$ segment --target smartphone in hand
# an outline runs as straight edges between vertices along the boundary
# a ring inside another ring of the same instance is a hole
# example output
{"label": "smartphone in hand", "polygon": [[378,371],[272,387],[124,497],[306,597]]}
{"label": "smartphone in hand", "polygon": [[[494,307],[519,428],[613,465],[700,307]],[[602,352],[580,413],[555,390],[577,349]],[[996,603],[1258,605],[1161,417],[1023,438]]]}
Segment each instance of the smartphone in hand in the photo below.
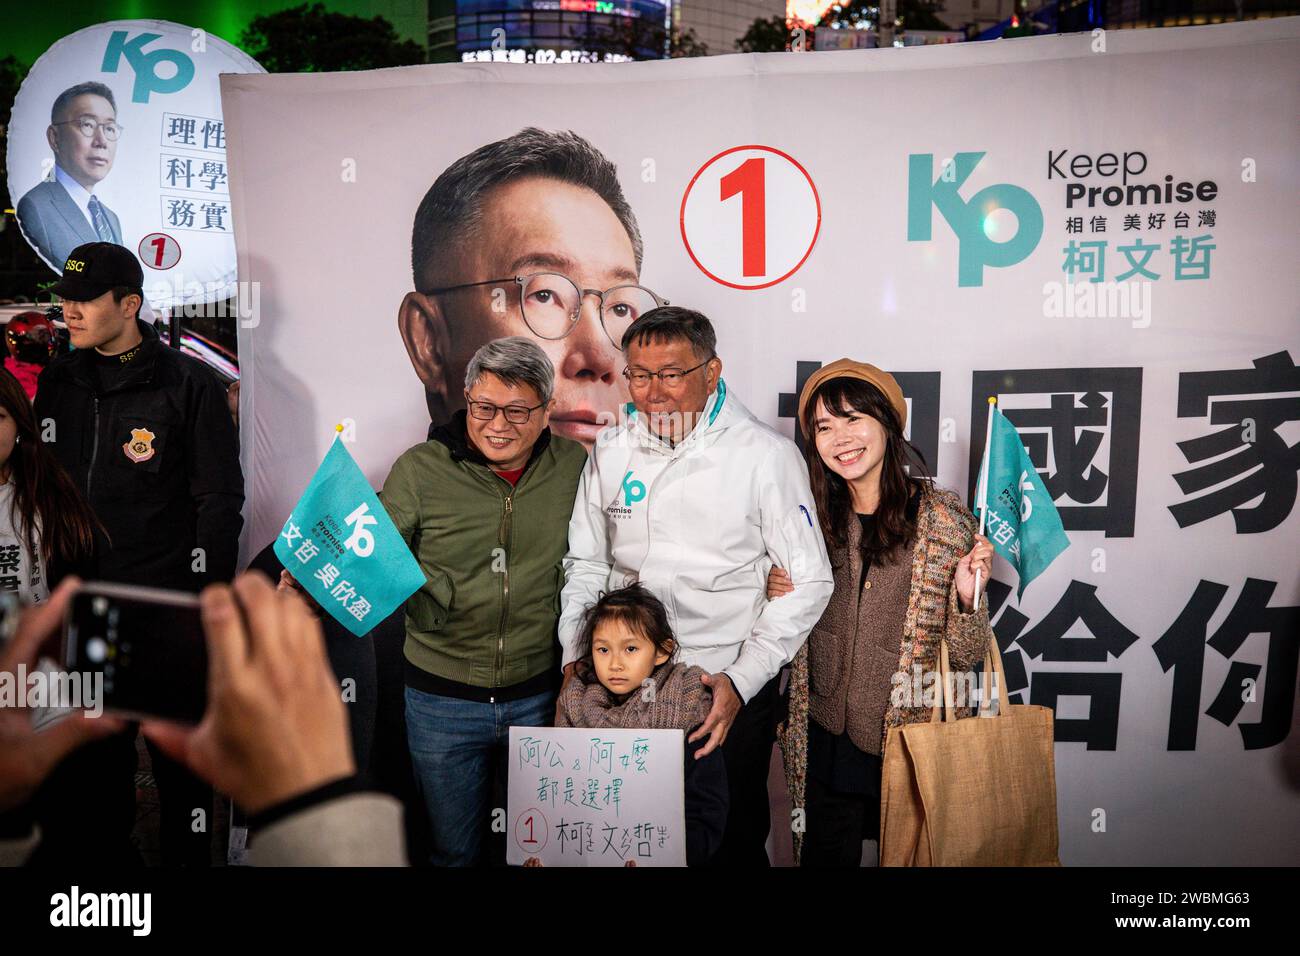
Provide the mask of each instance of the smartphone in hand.
{"label": "smartphone in hand", "polygon": [[73,594],[65,616],[62,651],[64,669],[101,684],[104,711],[133,719],[161,718],[188,724],[198,724],[206,708],[207,654],[196,595],[128,585],[86,582]]}

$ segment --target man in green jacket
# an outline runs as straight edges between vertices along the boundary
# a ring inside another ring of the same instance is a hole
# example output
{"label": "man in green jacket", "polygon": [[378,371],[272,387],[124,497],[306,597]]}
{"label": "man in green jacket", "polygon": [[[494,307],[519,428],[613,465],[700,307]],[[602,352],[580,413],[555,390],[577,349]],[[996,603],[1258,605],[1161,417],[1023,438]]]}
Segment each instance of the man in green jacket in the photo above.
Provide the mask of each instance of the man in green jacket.
{"label": "man in green jacket", "polygon": [[560,673],[556,631],[569,517],[587,453],[582,445],[549,432],[555,369],[541,348],[531,339],[510,336],[483,345],[468,363],[465,379],[465,409],[395,461],[380,498],[426,574],[426,583],[405,604],[406,714],[408,745],[432,832],[434,866],[468,866],[479,862],[495,775],[504,789],[508,727],[550,725]]}

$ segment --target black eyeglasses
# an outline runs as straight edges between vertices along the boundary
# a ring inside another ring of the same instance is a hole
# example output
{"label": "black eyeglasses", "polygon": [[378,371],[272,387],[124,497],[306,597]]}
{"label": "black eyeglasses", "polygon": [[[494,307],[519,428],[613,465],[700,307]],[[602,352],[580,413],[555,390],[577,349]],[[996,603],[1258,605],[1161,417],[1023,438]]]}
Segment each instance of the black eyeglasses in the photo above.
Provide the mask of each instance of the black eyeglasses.
{"label": "black eyeglasses", "polygon": [[603,329],[616,349],[621,349],[622,338],[628,327],[644,313],[671,303],[645,287],[634,284],[617,285],[606,290],[582,289],[571,279],[561,274],[544,272],[422,290],[421,294],[436,295],[464,289],[513,282],[518,288],[520,309],[526,325],[539,338],[553,340],[565,338],[579,321],[583,299],[589,295],[596,295],[600,302],[600,318]]}
{"label": "black eyeglasses", "polygon": [[86,139],[92,139],[98,129],[102,129],[106,139],[110,141],[116,141],[123,128],[114,121],[100,122],[91,117],[82,117],[78,119],[54,123],[50,125],[73,125]]}
{"label": "black eyeglasses", "polygon": [[666,368],[653,373],[643,369],[631,370],[629,366],[623,370],[624,377],[628,379],[629,383],[637,387],[644,387],[654,378],[658,378],[664,385],[671,388],[680,384],[685,375],[708,365],[713,359],[711,358],[702,363],[689,369]]}
{"label": "black eyeglasses", "polygon": [[484,421],[491,421],[495,418],[498,411],[502,412],[507,422],[518,425],[526,424],[531,417],[531,413],[547,404],[543,402],[531,407],[515,405],[499,406],[492,403],[473,400],[466,391],[465,396],[469,414],[476,419]]}

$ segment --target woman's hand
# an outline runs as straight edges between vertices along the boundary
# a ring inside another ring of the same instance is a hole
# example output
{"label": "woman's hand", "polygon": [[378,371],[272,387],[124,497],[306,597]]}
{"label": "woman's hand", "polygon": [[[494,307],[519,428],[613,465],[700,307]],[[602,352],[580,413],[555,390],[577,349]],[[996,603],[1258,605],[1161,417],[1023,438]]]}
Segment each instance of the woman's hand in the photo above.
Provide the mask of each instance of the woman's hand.
{"label": "woman's hand", "polygon": [[980,571],[981,594],[986,590],[991,572],[992,557],[994,549],[990,541],[983,535],[976,534],[974,548],[960,560],[956,568],[954,583],[957,589],[959,606],[963,613],[969,613],[975,605],[975,572]]}
{"label": "woman's hand", "polygon": [[770,601],[792,592],[794,588],[790,576],[784,569],[774,565],[767,578],[767,596]]}

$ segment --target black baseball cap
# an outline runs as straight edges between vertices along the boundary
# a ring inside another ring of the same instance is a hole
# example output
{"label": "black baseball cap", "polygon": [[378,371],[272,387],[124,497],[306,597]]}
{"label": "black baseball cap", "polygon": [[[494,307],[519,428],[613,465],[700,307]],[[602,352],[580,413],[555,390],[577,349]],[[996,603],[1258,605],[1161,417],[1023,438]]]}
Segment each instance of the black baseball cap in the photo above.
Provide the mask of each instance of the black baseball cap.
{"label": "black baseball cap", "polygon": [[78,246],[68,256],[60,279],[49,290],[60,298],[76,302],[94,300],[117,286],[141,290],[143,283],[143,270],[135,255],[126,247],[109,242],[97,241]]}

